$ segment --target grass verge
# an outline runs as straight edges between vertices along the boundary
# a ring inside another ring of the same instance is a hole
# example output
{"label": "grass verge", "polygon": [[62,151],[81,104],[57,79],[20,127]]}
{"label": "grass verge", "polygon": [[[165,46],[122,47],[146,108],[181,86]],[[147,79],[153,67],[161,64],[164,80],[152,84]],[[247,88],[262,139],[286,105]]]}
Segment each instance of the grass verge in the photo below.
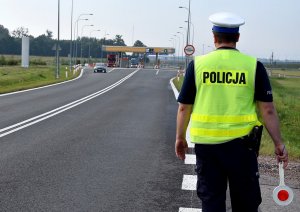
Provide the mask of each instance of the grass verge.
{"label": "grass verge", "polygon": [[[60,72],[60,77],[56,80],[55,73],[56,68],[53,66],[31,66],[28,68],[23,68],[19,66],[6,66],[4,67],[0,67],[0,94],[28,89],[38,87],[56,83],[72,79],[78,76],[79,72],[74,74],[64,67],[61,67]],[[66,72],[68,73],[68,77],[66,76]]]}
{"label": "grass verge", "polygon": [[[271,81],[273,92],[274,103],[276,107],[278,113],[282,135],[286,146],[289,151],[290,159],[300,159],[300,132],[299,128],[300,124],[300,78],[271,78]],[[261,148],[261,153],[268,155],[274,155],[273,142],[268,134],[265,129],[264,131]]]}
{"label": "grass verge", "polygon": [[177,77],[173,79],[173,83],[177,90],[180,91],[181,89],[181,87],[183,83],[184,77]]}

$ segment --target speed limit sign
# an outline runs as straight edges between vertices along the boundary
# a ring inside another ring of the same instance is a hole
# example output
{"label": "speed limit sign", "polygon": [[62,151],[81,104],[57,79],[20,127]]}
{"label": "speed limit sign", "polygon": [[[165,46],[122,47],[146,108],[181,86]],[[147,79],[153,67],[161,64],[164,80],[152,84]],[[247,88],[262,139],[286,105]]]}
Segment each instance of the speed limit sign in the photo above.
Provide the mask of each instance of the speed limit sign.
{"label": "speed limit sign", "polygon": [[195,49],[193,45],[186,45],[184,49],[185,54],[188,56],[190,56],[194,54],[195,50]]}

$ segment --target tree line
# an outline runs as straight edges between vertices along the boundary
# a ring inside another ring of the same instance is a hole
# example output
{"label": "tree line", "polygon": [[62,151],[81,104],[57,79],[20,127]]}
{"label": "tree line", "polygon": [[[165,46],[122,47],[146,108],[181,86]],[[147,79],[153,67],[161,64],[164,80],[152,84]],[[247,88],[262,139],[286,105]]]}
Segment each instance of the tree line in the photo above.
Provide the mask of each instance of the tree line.
{"label": "tree line", "polygon": [[[22,45],[22,37],[26,36],[30,38],[30,55],[39,56],[55,56],[55,45],[57,40],[53,38],[53,34],[50,30],[46,30],[46,33],[38,36],[39,37],[34,37],[30,35],[27,28],[20,27],[10,33],[9,30],[2,25],[0,25],[0,55],[8,54],[11,55],[21,55]],[[74,52],[75,42],[77,45],[77,57],[81,57],[86,58],[90,57],[95,58],[106,57],[106,52],[102,52],[101,45],[126,46],[126,45],[121,35],[116,35],[114,39],[110,39],[102,38],[101,39],[85,37],[81,37],[77,38],[76,42],[73,39],[72,46]],[[64,57],[68,57],[70,53],[70,40],[60,40],[59,44],[60,50],[60,56]],[[145,46],[141,41],[137,40],[133,46]]]}

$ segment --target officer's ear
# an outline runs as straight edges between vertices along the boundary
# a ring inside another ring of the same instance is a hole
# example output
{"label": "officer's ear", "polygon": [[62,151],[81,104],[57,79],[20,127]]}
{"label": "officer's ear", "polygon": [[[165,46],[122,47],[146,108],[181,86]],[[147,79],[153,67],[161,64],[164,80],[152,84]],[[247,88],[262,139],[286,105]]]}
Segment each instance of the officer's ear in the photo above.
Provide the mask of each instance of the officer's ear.
{"label": "officer's ear", "polygon": [[213,34],[214,40],[214,44],[218,43],[218,38],[214,32]]}
{"label": "officer's ear", "polygon": [[236,42],[238,42],[240,37],[240,33],[237,33],[236,38]]}

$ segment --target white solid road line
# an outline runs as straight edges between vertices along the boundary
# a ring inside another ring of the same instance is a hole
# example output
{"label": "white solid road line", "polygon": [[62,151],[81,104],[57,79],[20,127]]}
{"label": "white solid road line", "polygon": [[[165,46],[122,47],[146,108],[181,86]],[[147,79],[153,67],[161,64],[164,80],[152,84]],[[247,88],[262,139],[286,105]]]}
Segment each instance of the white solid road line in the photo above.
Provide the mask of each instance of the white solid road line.
{"label": "white solid road line", "polygon": [[114,68],[109,71],[107,72],[109,73],[117,69],[115,68]]}
{"label": "white solid road line", "polygon": [[[128,68],[124,68],[116,67],[118,68],[113,68],[109,71],[107,72],[109,73],[115,70],[128,70]],[[141,70],[141,68],[137,68],[136,70]]]}
{"label": "white solid road line", "polygon": [[179,95],[179,93],[174,84],[173,81],[176,77],[175,77],[171,79],[170,80],[170,84],[172,88],[176,101]]}
{"label": "white solid road line", "polygon": [[57,108],[48,112],[39,115],[23,121],[7,127],[0,129],[0,138],[27,127],[37,123],[54,116],[72,108],[99,96],[107,92],[116,87],[135,74],[135,73],[140,70],[136,70],[130,74],[113,84],[99,91],[80,99],[72,102],[63,106]]}

